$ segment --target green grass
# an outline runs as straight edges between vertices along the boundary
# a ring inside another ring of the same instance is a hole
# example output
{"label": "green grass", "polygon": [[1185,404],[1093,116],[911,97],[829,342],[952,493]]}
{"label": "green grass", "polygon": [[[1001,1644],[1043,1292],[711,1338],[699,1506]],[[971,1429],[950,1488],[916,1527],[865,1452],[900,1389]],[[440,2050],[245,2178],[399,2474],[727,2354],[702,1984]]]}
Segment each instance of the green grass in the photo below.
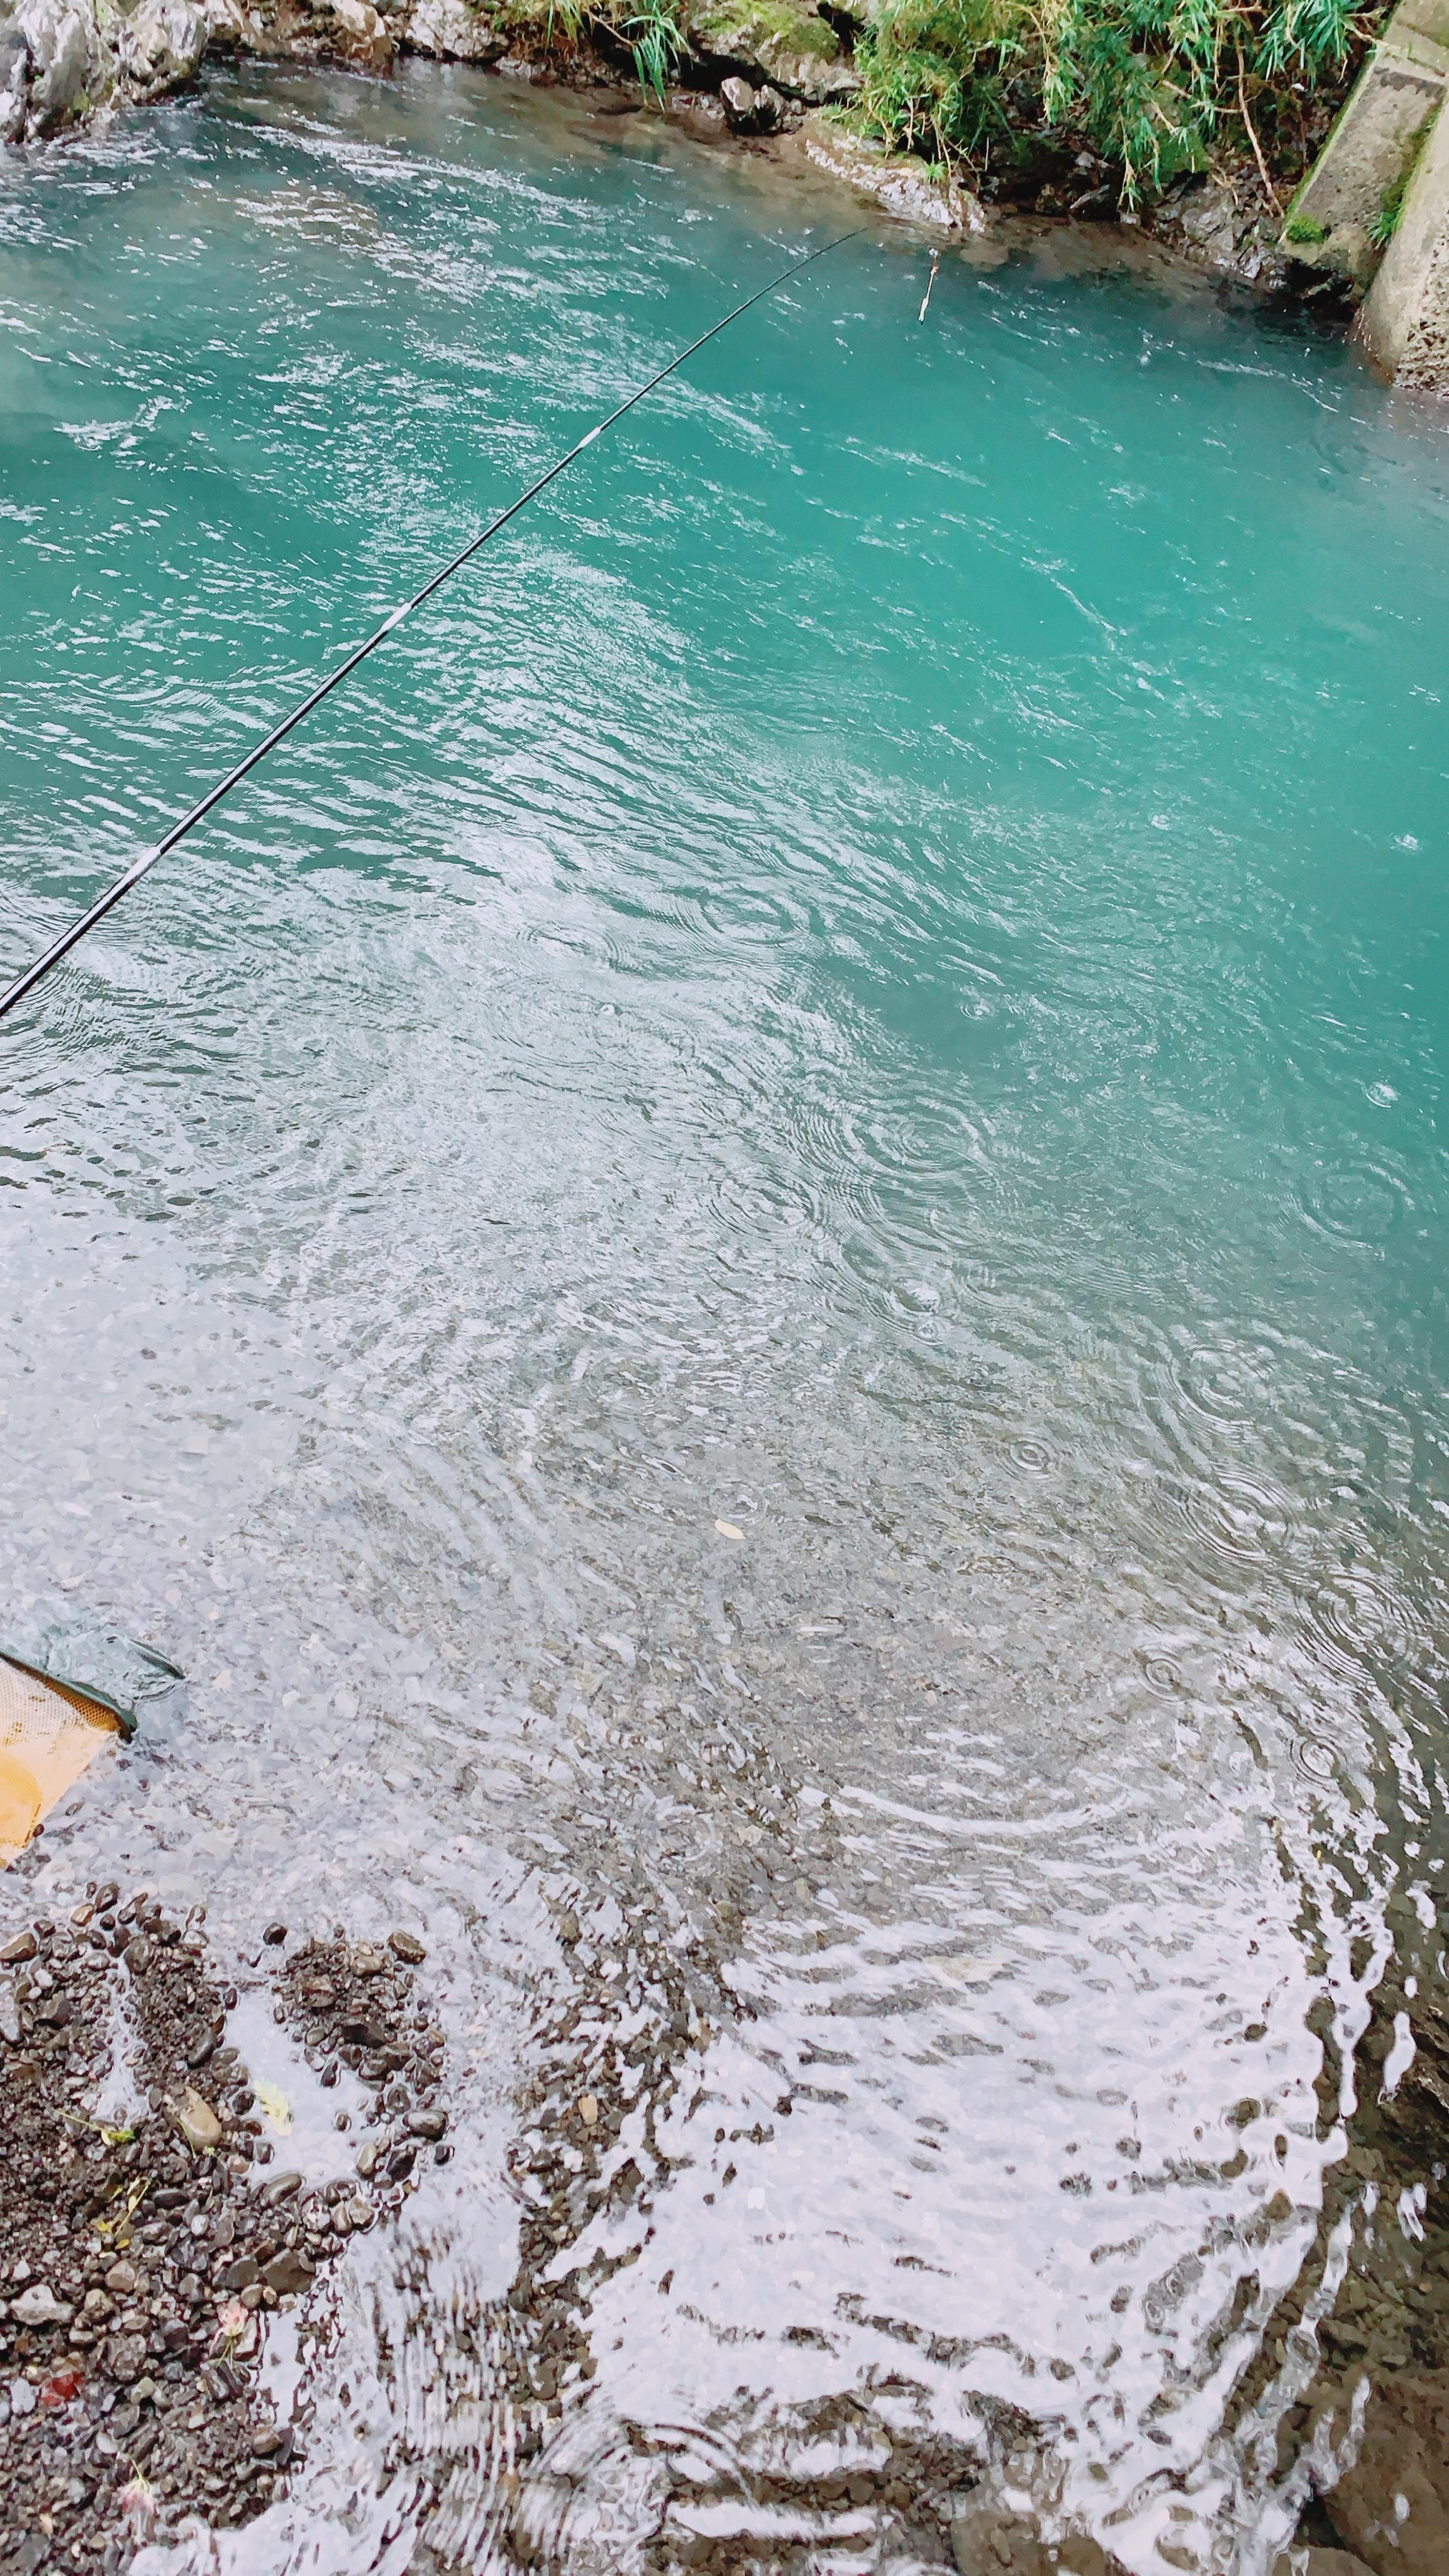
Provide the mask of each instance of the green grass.
{"label": "green grass", "polygon": [[1020,131],[1034,109],[1039,124],[1064,138],[1089,142],[1120,174],[1121,195],[1128,204],[1184,166],[1201,166],[1225,137],[1242,150],[1265,132],[1273,146],[1280,102],[1340,82],[1371,21],[1344,0],[1138,0],[885,0],[857,50],[863,81],[856,119],[898,148],[969,164],[979,164],[991,139]]}
{"label": "green grass", "polygon": [[1369,227],[1369,238],[1375,247],[1385,251],[1394,237],[1400,225],[1406,195],[1427,138],[1426,128],[1404,168],[1385,194],[1377,213]]}

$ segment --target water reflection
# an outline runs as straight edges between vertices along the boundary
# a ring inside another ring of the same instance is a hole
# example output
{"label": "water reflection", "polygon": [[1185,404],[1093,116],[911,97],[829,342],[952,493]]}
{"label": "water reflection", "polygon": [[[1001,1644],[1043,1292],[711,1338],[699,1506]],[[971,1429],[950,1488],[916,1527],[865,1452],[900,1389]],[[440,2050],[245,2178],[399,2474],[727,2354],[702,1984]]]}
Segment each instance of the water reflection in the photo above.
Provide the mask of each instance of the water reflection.
{"label": "water reflection", "polygon": [[[1335,2200],[1349,2073],[1409,1882],[1432,1917],[1444,1418],[1433,1265],[1442,1012],[1429,985],[1441,889],[1386,840],[1442,793],[1405,681],[1427,632],[1442,475],[1340,356],[1134,285],[997,269],[904,336],[911,257],[878,240],[610,455],[99,941],[6,1056],[8,1584],[19,1599],[58,1583],[168,1646],[193,1676],[191,1723],[98,1766],[16,1906],[115,1864],[248,1953],[264,1919],[379,1936],[406,1906],[437,1970],[459,2153],[327,2293],[317,2371],[281,2322],[268,2367],[310,2413],[292,2499],[194,2561],[236,2568],[558,2567],[941,2565],[1059,2539],[1085,2568],[1263,2570],[1298,2508],[1289,2427],[1315,2366],[1310,2334],[1348,2260]],[[1,676],[16,954],[163,808],[452,537],[460,492],[517,480],[829,199],[646,125],[602,139],[584,108],[420,70],[391,86],[256,75],[4,183],[20,347],[6,518],[23,612]],[[1397,606],[1367,683],[1358,638],[1392,566]]]}

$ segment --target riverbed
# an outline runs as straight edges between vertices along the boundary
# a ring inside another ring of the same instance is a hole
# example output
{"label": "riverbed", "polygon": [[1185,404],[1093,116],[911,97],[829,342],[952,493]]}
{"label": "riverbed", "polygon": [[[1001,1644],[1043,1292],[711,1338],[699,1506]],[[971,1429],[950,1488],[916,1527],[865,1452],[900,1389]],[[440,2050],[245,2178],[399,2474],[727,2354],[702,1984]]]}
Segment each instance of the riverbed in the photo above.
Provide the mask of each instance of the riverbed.
{"label": "riverbed", "polygon": [[[4,1033],[4,1592],[103,1612],[185,1667],[189,1711],[98,1766],[0,1896],[0,1923],[110,1874],[206,1917],[224,1956],[256,1959],[261,1931],[424,1938],[447,2052],[455,2153],[321,2291],[330,2343],[293,2492],[223,2550],[251,2575],[510,2563],[585,2572],[679,2564],[705,2538],[771,2566],[945,2565],[923,2497],[982,2486],[1044,2532],[1095,2535],[1126,2569],[1265,2570],[1303,2500],[1268,2441],[1313,2367],[1292,2351],[1237,2405],[1280,2296],[1319,2261],[1326,2182],[1345,2151],[1320,2034],[1350,2050],[1392,1953],[1395,1907],[1432,1926],[1440,1907],[1449,1338],[1445,1305],[1444,431],[1301,322],[1061,239],[988,266],[948,255],[921,324],[928,252],[805,173],[478,73],[412,65],[395,83],[255,68],[0,178],[0,780],[5,970],[16,968],[418,579],[656,365],[791,256],[865,226],[601,442],[128,902]],[[580,2319],[548,2413],[522,2438],[514,2368],[552,2280]],[[346,2154],[287,2060],[311,2163]]]}

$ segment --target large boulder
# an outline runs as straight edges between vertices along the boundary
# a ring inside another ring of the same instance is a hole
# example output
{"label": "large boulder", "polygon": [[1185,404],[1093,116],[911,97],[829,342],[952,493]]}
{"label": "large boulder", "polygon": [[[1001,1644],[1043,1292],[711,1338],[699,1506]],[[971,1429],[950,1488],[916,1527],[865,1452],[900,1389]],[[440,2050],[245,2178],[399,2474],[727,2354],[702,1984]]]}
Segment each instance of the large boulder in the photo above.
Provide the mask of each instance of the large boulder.
{"label": "large boulder", "polygon": [[387,22],[370,0],[332,0],[333,40],[330,50],[338,56],[368,70],[381,71],[389,67],[394,53],[394,40]]}
{"label": "large boulder", "polygon": [[691,53],[700,60],[720,64],[759,87],[768,82],[791,95],[816,105],[849,96],[859,87],[859,76],[844,54],[836,31],[810,0],[689,0],[682,21]]}
{"label": "large boulder", "polygon": [[488,63],[498,60],[507,51],[507,41],[483,10],[472,5],[470,0],[417,0],[405,24],[402,41],[409,50],[441,59]]}
{"label": "large boulder", "polygon": [[280,0],[268,46],[300,62],[343,61],[363,70],[379,72],[388,68],[393,58],[394,42],[391,27],[370,0]]}
{"label": "large boulder", "polygon": [[98,21],[95,0],[18,0],[18,5],[0,15],[0,132],[7,141],[40,141],[86,122],[112,95],[115,85],[114,62]]}
{"label": "large boulder", "polygon": [[809,117],[802,130],[805,149],[812,161],[875,200],[889,213],[948,235],[984,235],[990,227],[986,210],[972,192],[948,176],[936,177],[921,158],[891,153],[883,145],[851,134],[825,119]]}
{"label": "large boulder", "polygon": [[264,5],[256,5],[256,0],[203,0],[210,48],[220,51],[241,51],[265,56],[274,55],[280,50],[275,24],[275,0],[264,0]]}
{"label": "large boulder", "polygon": [[0,143],[16,143],[23,138],[27,121],[32,65],[30,50],[25,37],[12,18],[0,19]]}
{"label": "large boulder", "polygon": [[135,0],[135,5],[111,15],[105,27],[113,48],[117,75],[122,91],[133,100],[149,101],[184,87],[196,75],[209,38],[208,18],[198,0]]}

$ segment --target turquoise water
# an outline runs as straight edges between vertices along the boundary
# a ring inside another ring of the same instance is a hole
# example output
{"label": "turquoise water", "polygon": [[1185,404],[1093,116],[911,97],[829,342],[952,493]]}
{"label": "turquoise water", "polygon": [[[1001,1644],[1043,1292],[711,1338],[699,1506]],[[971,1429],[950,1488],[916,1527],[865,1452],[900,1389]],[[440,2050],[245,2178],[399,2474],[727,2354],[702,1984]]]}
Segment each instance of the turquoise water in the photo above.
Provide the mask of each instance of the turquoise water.
{"label": "turquoise water", "polygon": [[[1098,2530],[1127,2567],[1263,2568],[1299,2502],[1252,2438],[1294,2402],[1291,2355],[1245,2421],[1234,2399],[1282,2291],[1325,2259],[1318,2210],[1344,2134],[1318,2112],[1320,1998],[1351,2042],[1405,1922],[1435,1925],[1442,1850],[1446,1451],[1443,581],[1448,453],[1438,415],[1392,401],[1342,348],[1151,266],[1112,271],[1055,248],[943,271],[921,328],[925,254],[808,173],[475,75],[414,68],[394,84],[256,73],[0,175],[0,778],[3,967],[13,970],[470,528],[770,268],[858,218],[867,229],[634,413],[129,901],[4,1033],[6,1589],[92,1602],[171,1650],[193,1676],[188,1727],[91,1776],[45,1844],[39,1884],[60,1895],[114,1858],[247,1950],[262,1921],[423,1924],[446,1995],[461,2151],[413,2205],[414,2242],[359,2253],[297,2495],[249,2535],[247,2568],[392,2566],[400,2527],[481,2568],[515,2512],[558,2568],[640,2568],[654,2532],[741,2531],[805,2564],[937,2563],[888,2495],[823,2503],[809,2478],[902,2444],[944,2493],[972,2458],[1052,2529]],[[603,2027],[644,2034],[640,2199],[579,2219],[596,2367],[506,2495],[511,2413],[487,2343],[433,2346],[441,2312],[523,2332],[512,2152],[540,2085],[576,2097]]]}

